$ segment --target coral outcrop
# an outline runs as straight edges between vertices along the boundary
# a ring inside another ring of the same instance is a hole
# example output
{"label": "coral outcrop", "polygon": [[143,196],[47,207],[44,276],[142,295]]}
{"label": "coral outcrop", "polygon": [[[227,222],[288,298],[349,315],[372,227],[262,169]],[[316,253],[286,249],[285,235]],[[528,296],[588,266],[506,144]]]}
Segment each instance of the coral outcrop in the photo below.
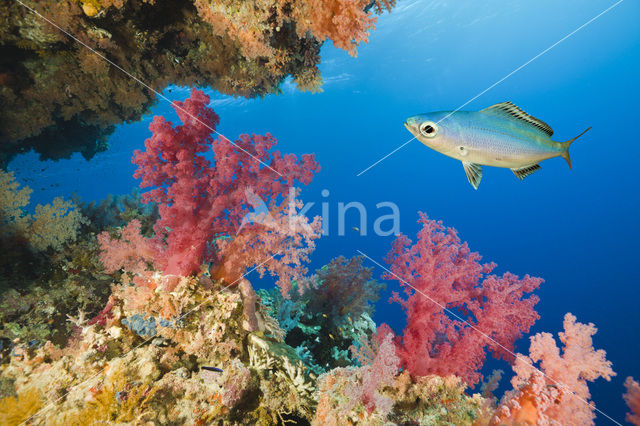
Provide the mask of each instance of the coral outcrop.
{"label": "coral outcrop", "polygon": [[[301,90],[318,91],[322,81],[318,67],[320,44],[329,38],[339,47],[353,54],[358,43],[365,42],[375,20],[374,14],[391,8],[393,3],[344,0],[319,1],[305,0],[188,0],[166,1],[131,0],[45,0],[36,2],[3,2],[0,6],[0,164],[6,164],[13,155],[33,149],[45,159],[65,158],[78,151],[87,159],[107,148],[107,137],[118,123],[138,120],[156,100],[156,94],[150,90],[161,91],[171,84],[186,86],[209,86],[222,93],[249,97],[278,92],[284,77],[291,76]],[[131,76],[145,83],[144,87]]]}

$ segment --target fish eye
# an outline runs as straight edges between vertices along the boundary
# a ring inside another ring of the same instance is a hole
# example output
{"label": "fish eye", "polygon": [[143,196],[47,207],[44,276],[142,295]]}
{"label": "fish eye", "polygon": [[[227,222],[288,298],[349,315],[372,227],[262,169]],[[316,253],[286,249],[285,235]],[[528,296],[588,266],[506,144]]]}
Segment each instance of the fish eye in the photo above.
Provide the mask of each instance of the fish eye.
{"label": "fish eye", "polygon": [[435,123],[431,122],[426,122],[421,124],[420,129],[421,134],[426,137],[431,138],[435,137],[437,135],[438,131],[438,127]]}

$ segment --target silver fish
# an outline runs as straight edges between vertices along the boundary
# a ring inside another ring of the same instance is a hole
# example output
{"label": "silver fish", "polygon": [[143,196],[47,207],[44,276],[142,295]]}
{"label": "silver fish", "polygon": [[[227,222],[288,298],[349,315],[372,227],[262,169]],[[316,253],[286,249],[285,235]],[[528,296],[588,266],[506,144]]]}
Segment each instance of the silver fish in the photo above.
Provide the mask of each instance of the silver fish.
{"label": "silver fish", "polygon": [[462,162],[467,177],[472,186],[477,190],[482,177],[482,165],[511,169],[517,178],[521,180],[540,169],[539,162],[554,157],[563,157],[572,168],[568,150],[570,144],[592,127],[590,127],[574,138],[565,142],[552,141],[553,130],[549,125],[525,112],[510,102],[503,102],[478,111],[445,111],[422,114],[408,118],[404,125],[420,142],[432,149]]}

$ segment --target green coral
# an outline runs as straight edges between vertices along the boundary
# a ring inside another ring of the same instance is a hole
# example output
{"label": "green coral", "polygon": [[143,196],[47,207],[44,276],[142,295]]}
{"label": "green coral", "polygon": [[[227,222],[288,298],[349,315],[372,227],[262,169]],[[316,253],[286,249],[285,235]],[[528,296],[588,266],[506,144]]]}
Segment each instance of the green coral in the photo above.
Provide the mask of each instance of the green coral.
{"label": "green coral", "polygon": [[[332,368],[348,366],[354,364],[348,355],[350,346],[358,345],[363,336],[368,337],[377,329],[371,317],[383,285],[371,279],[371,268],[363,268],[361,256],[349,259],[338,257],[318,270],[306,282],[296,283],[290,293],[290,299],[285,299],[276,289],[257,291],[271,316],[277,319],[281,327],[286,331],[285,342],[304,354],[304,361],[308,367],[316,371],[326,371]],[[301,293],[298,289],[301,285],[304,289]]]}
{"label": "green coral", "polygon": [[76,241],[77,233],[81,225],[87,223],[87,219],[83,217],[74,204],[59,197],[54,198],[51,204],[37,205],[33,215],[28,214],[23,210],[28,204],[32,190],[28,187],[20,188],[12,172],[7,172],[0,170],[0,228],[2,232],[1,239],[5,245],[21,240],[26,241],[31,249],[35,252],[42,252],[50,248],[57,251],[62,249],[63,244]]}

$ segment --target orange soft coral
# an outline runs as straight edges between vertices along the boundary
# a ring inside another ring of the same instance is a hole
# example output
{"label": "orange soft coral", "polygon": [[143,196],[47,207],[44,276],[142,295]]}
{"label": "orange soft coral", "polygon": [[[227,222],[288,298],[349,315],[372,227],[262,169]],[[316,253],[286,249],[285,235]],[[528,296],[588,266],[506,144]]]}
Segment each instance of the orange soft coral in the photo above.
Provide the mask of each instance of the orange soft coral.
{"label": "orange soft coral", "polygon": [[[576,317],[567,312],[564,319],[564,332],[559,333],[560,340],[564,345],[562,354],[552,335],[548,333],[539,333],[532,337],[529,357],[519,355],[513,368],[517,375],[511,380],[515,390],[506,393],[491,424],[530,424],[545,425],[557,422],[567,425],[582,425],[593,424],[595,405],[589,401],[590,395],[587,383],[601,377],[609,381],[615,374],[611,367],[611,362],[606,360],[604,350],[594,350],[591,337],[598,331],[593,324],[583,324],[576,322]],[[534,363],[539,363],[540,370],[533,369]]]}
{"label": "orange soft coral", "polygon": [[293,12],[297,22],[297,29],[300,36],[309,30],[320,42],[330,38],[335,46],[348,52],[352,56],[356,56],[356,48],[358,44],[368,41],[369,30],[374,30],[376,19],[371,13],[364,11],[370,0],[302,0]]}
{"label": "orange soft coral", "polygon": [[624,396],[625,401],[631,410],[631,412],[626,414],[626,420],[636,426],[640,426],[640,384],[631,377],[626,378],[625,385],[627,392]]}

